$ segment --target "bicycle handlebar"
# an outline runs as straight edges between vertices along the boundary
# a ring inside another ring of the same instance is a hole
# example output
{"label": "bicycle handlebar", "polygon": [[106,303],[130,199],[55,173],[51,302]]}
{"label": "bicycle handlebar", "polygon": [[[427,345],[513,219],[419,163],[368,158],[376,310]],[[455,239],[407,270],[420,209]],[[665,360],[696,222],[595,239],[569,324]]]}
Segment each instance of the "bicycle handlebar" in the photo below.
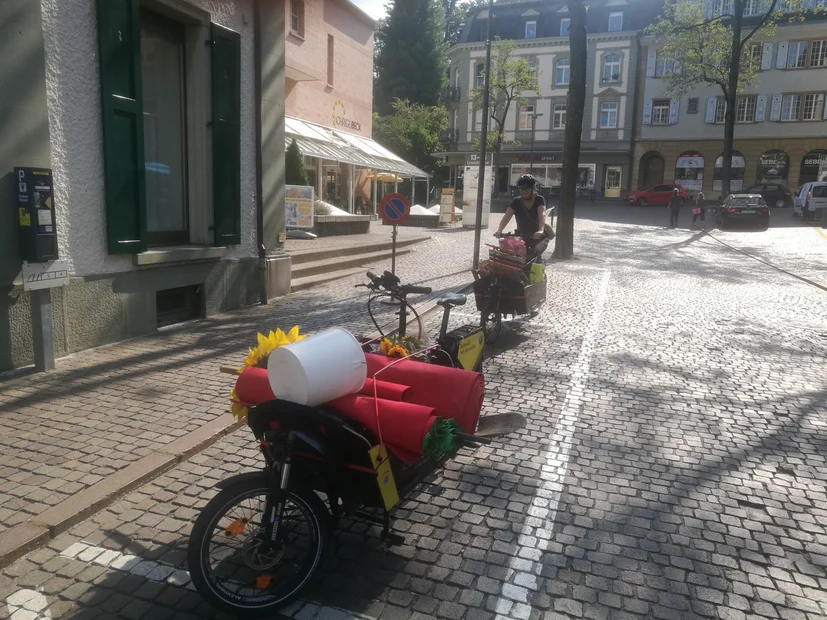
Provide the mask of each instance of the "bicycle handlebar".
{"label": "bicycle handlebar", "polygon": [[433,291],[431,287],[426,287],[410,285],[401,285],[398,277],[389,271],[384,271],[383,276],[378,276],[372,272],[368,271],[366,275],[371,282],[368,286],[375,289],[382,288],[392,293],[411,294],[429,294]]}
{"label": "bicycle handlebar", "polygon": [[408,286],[401,287],[408,293],[419,294],[429,294],[433,291],[431,287]]}

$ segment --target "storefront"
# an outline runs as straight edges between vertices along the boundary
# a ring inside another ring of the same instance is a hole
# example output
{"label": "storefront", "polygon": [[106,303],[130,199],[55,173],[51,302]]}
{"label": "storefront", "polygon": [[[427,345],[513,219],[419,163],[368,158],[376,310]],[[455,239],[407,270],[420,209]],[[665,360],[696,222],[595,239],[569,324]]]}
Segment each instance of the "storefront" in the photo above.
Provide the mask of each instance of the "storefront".
{"label": "storefront", "polygon": [[808,182],[823,181],[827,181],[827,150],[821,149],[808,152],[802,159],[801,170],[799,177],[799,187]]}
{"label": "storefront", "polygon": [[685,151],[677,158],[675,166],[675,184],[683,186],[684,190],[695,192],[702,191],[703,187],[705,161],[702,155],[696,151]]}
{"label": "storefront", "polygon": [[[730,192],[739,192],[744,188],[745,168],[745,157],[739,152],[733,150],[730,177]],[[719,155],[716,160],[713,175],[713,191],[722,191],[723,160],[723,156]]]}
{"label": "storefront", "polygon": [[790,159],[786,152],[775,149],[766,152],[759,158],[756,175],[756,184],[780,184],[787,188],[788,182]]}

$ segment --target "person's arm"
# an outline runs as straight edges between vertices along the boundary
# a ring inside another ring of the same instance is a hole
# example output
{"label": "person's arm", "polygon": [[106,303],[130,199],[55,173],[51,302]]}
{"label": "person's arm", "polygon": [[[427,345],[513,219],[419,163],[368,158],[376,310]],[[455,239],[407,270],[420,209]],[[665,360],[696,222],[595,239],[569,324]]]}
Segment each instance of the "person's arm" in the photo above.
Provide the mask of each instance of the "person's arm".
{"label": "person's arm", "polygon": [[504,229],[508,224],[512,218],[514,214],[513,209],[509,206],[501,219],[498,229],[494,234],[495,237],[501,235]]}
{"label": "person's arm", "polygon": [[539,239],[543,236],[544,232],[545,216],[545,208],[545,206],[538,207],[538,229],[533,235],[533,239]]}

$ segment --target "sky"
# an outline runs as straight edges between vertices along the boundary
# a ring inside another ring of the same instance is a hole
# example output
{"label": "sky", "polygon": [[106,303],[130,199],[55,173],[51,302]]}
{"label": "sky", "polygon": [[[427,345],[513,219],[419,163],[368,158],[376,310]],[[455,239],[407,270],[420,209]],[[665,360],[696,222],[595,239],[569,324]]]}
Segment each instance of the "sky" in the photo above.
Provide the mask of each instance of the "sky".
{"label": "sky", "polygon": [[352,0],[353,2],[374,19],[384,18],[385,10],[384,6],[387,0]]}

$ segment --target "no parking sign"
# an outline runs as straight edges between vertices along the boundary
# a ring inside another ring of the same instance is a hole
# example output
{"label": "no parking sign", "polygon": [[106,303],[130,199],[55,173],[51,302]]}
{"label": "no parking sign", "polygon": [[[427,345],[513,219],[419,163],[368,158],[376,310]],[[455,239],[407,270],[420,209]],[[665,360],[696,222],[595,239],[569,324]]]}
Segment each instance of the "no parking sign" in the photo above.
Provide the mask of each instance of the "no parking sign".
{"label": "no parking sign", "polygon": [[379,212],[385,224],[398,224],[407,220],[410,214],[410,204],[406,197],[397,193],[386,194],[381,203]]}

